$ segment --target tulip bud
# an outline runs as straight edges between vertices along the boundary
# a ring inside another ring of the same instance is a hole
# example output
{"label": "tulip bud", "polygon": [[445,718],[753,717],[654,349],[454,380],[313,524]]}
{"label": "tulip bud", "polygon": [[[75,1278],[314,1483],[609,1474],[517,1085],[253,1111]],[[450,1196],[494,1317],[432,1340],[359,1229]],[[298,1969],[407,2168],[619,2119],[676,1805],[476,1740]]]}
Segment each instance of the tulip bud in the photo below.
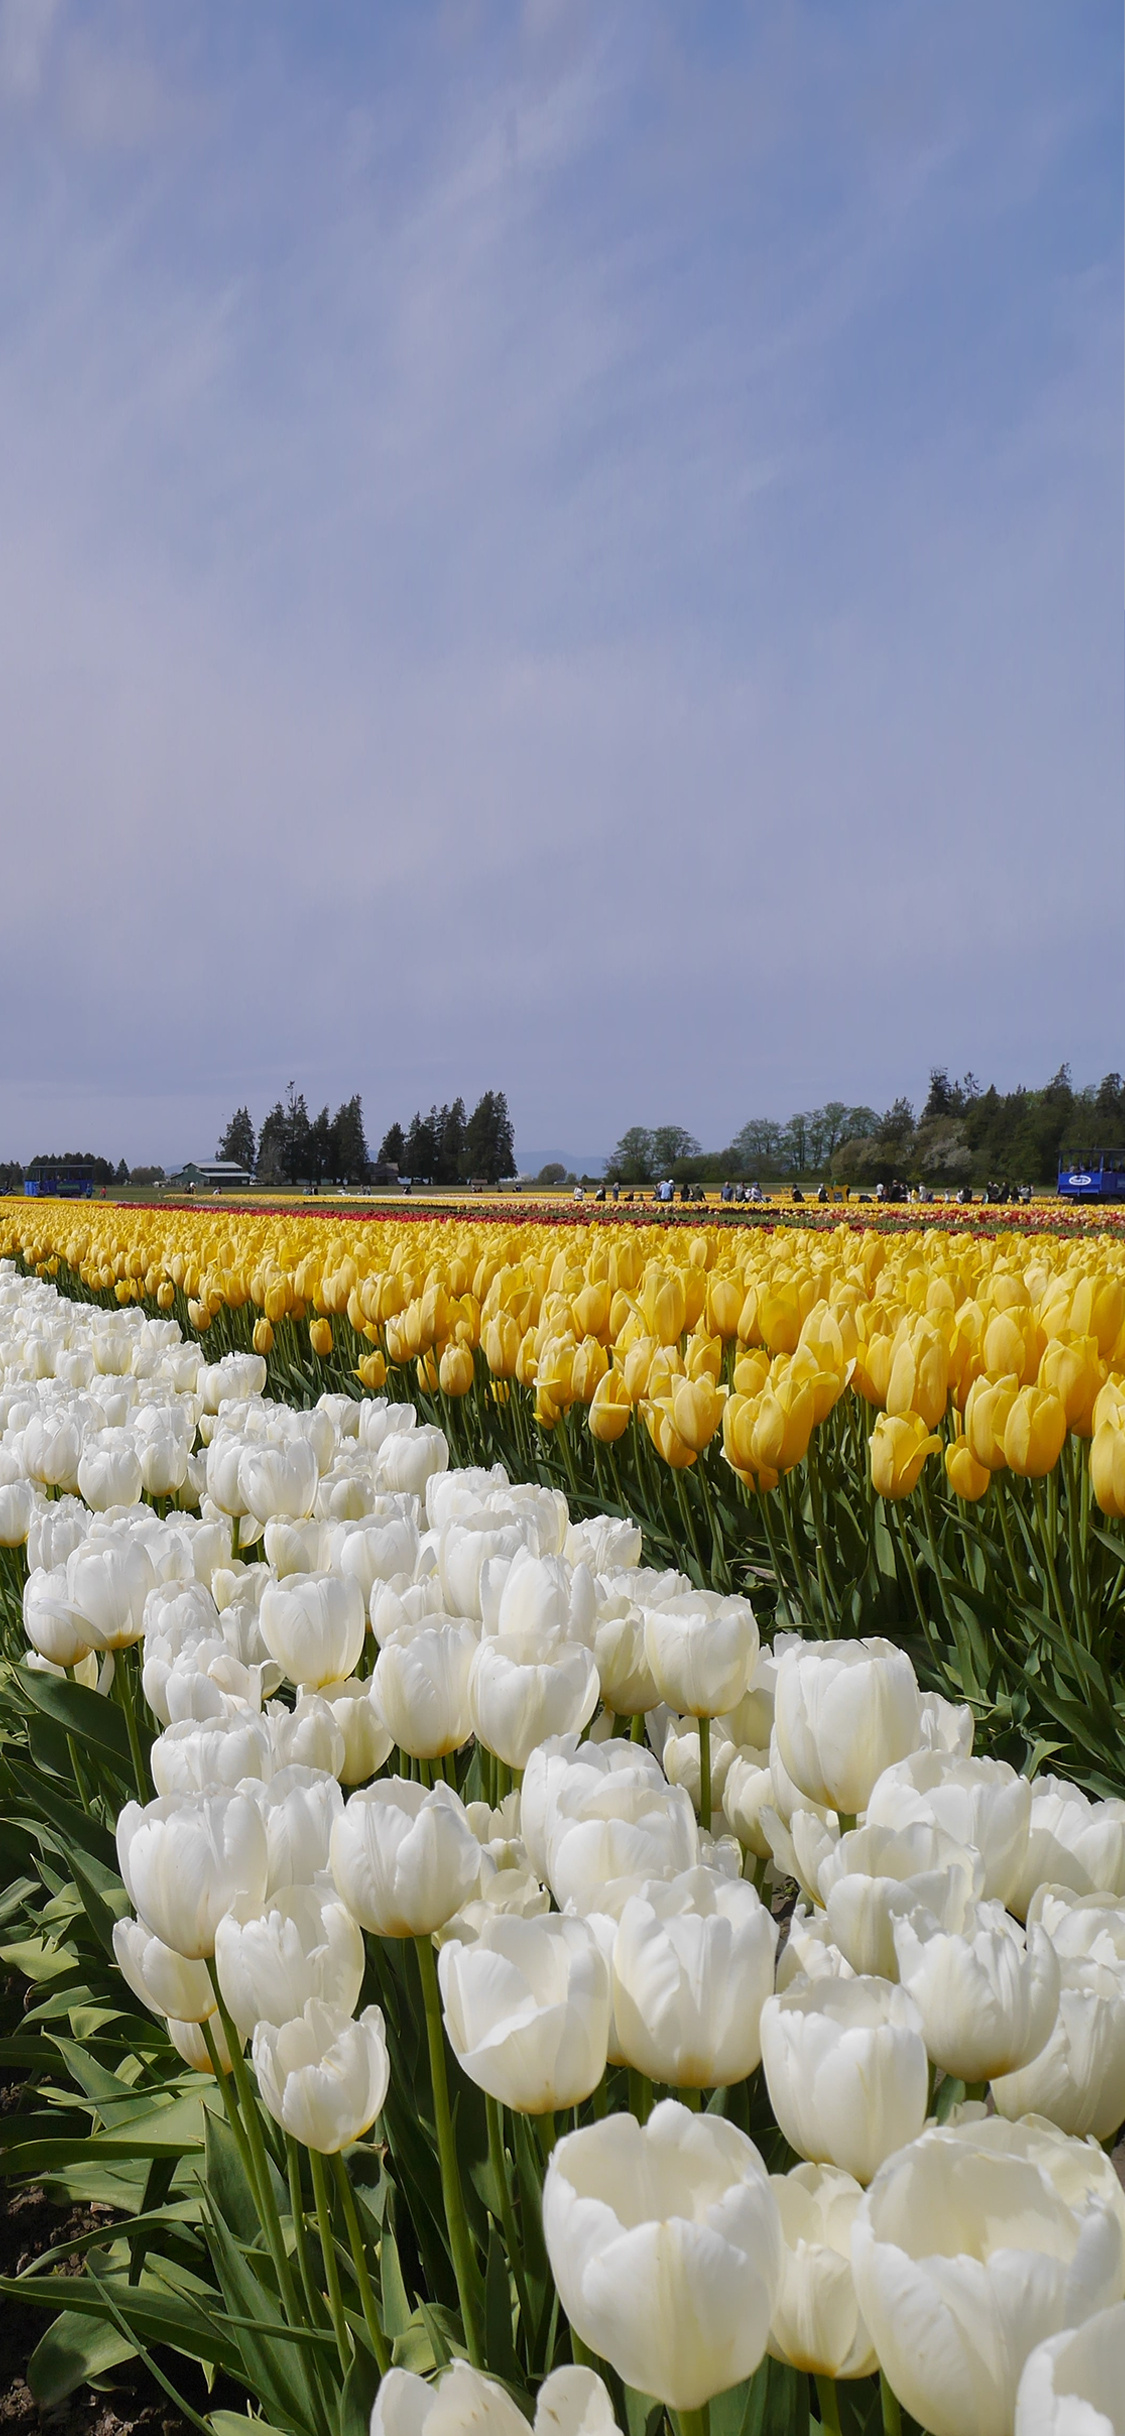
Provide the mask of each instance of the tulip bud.
{"label": "tulip bud", "polygon": [[920,1730],[920,1703],[915,1673],[907,1654],[885,1640],[870,1640],[819,1645],[799,1643],[787,1648],[778,1666],[775,1685],[775,1728],[781,1761],[796,1786],[812,1802],[853,1816],[866,1806],[871,1790],[886,1769],[916,1747]]}
{"label": "tulip bud", "polygon": [[947,1446],[944,1459],[948,1480],[956,1495],[969,1502],[976,1502],[986,1494],[992,1479],[992,1471],[977,1459],[966,1437],[960,1436]]}
{"label": "tulip bud", "polygon": [[1009,1468],[1021,1477],[1041,1478],[1052,1470],[1059,1459],[1067,1432],[1066,1410],[1058,1396],[1038,1386],[1023,1386],[1013,1401],[1004,1425],[1003,1450]]}
{"label": "tulip bud", "polygon": [[651,1883],[624,1904],[613,1947],[613,2005],[618,2051],[632,2067],[674,2087],[713,2088],[744,2080],[760,2061],[759,2021],[763,2004],[772,1992],[777,1927],[752,1886],[701,1866],[666,1884]]}
{"label": "tulip bud", "polygon": [[929,2054],[938,2067],[970,2084],[981,2084],[1000,2074],[1017,2072],[1039,2054],[1050,2033],[1058,2010],[1059,1966],[1049,1940],[1039,1927],[1021,1930],[999,1903],[981,1903],[967,1916],[962,1931],[947,1930],[923,1905],[893,1923],[900,1980],[917,2005]]}
{"label": "tulip bud", "polygon": [[872,1483],[877,1493],[890,1500],[900,1500],[911,1494],[916,1487],[928,1454],[941,1451],[942,1440],[927,1430],[926,1422],[915,1413],[892,1416],[884,1412],[877,1419],[870,1441]]}
{"label": "tulip bud", "polygon": [[584,1921],[551,1914],[528,1918],[498,1911],[470,1942],[451,1941],[442,1945],[437,1967],[451,2047],[468,2076],[489,2094],[517,2111],[536,2115],[580,2104],[598,2086],[605,2072],[611,2011],[609,1971],[593,1932]]}
{"label": "tulip bud", "polygon": [[1101,1511],[1108,1516],[1119,1519],[1125,1518],[1125,1424],[1120,1420],[1105,1419],[1094,1431],[1090,1452],[1090,1479],[1094,1497]]}
{"label": "tulip bud", "polygon": [[253,2034],[252,2058],[261,2096],[271,2115],[288,2134],[312,2150],[331,2156],[362,2137],[381,2111],[390,2082],[384,2018],[378,2006],[370,2006],[354,2021],[340,2008],[311,1997],[300,2016],[277,2026],[262,2020]]}
{"label": "tulip bud", "polygon": [[1113,2436],[1120,2405],[1122,2369],[1125,2358],[1125,2301],[1120,2301],[1038,2344],[1029,2355],[1019,2380],[1013,2436]]}
{"label": "tulip bud", "polygon": [[906,1991],[873,1977],[799,1978],[765,2004],[761,2018],[762,2055],[769,2095],[777,2121],[791,2147],[812,2162],[835,2164],[866,2185],[886,2157],[922,2132],[928,2096],[928,2062],[918,2012]]}
{"label": "tulip bud", "polygon": [[660,1695],[681,1715],[714,1717],[734,1708],[750,1686],[759,1655],[759,1631],[748,1599],[694,1590],[658,1606],[644,1606],[646,1656]]}
{"label": "tulip bud", "polygon": [[781,2285],[775,2305],[768,2346],[769,2354],[808,2375],[839,2379],[870,2376],[878,2364],[858,2304],[850,2261],[851,2229],[862,2198],[861,2185],[835,2167],[801,2164],[785,2175],[772,2174],[769,2181],[779,2208],[784,2246]]}
{"label": "tulip bud", "polygon": [[388,1938],[429,1936],[452,1916],[474,1890],[480,1873],[480,1850],[456,1793],[442,1783],[430,1791],[404,1778],[384,1780],[354,1793],[332,1827],[329,1864],[342,1897],[362,1926]]}
{"label": "tulip bud", "polygon": [[463,1344],[450,1341],[441,1354],[438,1370],[439,1385],[444,1394],[457,1398],[470,1394],[476,1379],[472,1351]]}
{"label": "tulip bud", "polygon": [[653,2395],[677,2411],[692,2411],[753,2373],[764,2353],[781,2274],[781,2238],[777,2206],[756,2148],[736,2126],[710,2114],[699,2115],[670,2100],[657,2105],[644,2128],[630,2115],[615,2115],[562,2138],[552,2152],[543,2189],[543,2235],[562,2306],[579,2339],[614,2367],[627,2385]]}
{"label": "tulip bud", "polygon": [[1119,2187],[1111,2194],[1109,2160],[1034,2123],[1011,2125],[995,2119],[932,2130],[887,2160],[857,2213],[851,2246],[857,2293],[885,2377],[900,2402],[935,2436],[1010,2436],[1021,2369],[1044,2328],[1072,2323],[1119,2299],[1123,2246]]}

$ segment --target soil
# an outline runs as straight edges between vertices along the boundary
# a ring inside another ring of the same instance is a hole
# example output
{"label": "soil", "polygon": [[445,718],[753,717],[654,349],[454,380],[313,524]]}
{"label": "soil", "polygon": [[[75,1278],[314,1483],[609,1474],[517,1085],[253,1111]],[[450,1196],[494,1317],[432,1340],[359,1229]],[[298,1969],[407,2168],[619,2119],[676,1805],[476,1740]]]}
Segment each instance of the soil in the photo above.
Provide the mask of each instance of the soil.
{"label": "soil", "polygon": [[[83,2386],[55,2411],[42,2417],[22,2375],[28,2359],[50,2321],[43,2309],[8,2301],[0,2312],[0,2436],[38,2436],[46,2429],[54,2436],[189,2436],[189,2424],[139,2362],[126,2363],[112,2372],[113,2392],[100,2393]],[[111,2210],[95,2206],[66,2208],[53,2204],[40,2189],[29,2187],[10,2194],[0,2217],[0,2274],[17,2275],[53,2245],[114,2221]],[[63,2264],[61,2272],[79,2274],[82,2262],[77,2258]]]}

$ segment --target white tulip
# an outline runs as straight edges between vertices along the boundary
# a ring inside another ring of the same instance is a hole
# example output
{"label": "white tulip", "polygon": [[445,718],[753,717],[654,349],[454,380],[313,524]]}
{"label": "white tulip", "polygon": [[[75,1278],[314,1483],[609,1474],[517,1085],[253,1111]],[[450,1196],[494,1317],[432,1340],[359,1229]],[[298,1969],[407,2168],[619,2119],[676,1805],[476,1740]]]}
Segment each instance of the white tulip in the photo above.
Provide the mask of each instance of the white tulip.
{"label": "white tulip", "polygon": [[759,1860],[769,1859],[771,1849],[762,1824],[762,1812],[773,1803],[773,1786],[768,1749],[734,1745],[725,1770],[721,1800],[724,1818],[741,1845]]}
{"label": "white tulip", "polygon": [[578,1523],[569,1523],[562,1552],[573,1566],[585,1562],[594,1576],[603,1576],[614,1571],[632,1571],[640,1566],[643,1540],[641,1527],[626,1518],[603,1515],[586,1518]]}
{"label": "white tulip", "polygon": [[1010,1908],[1023,1919],[1039,1885],[1046,1883],[1071,1887],[1076,1894],[1099,1892],[1117,1896],[1125,1895],[1125,1801],[1090,1799],[1076,1786],[1056,1777],[1044,1776],[1032,1781],[1029,1838],[1021,1874],[1009,1897]]}
{"label": "white tulip", "polygon": [[266,1559],[279,1582],[291,1575],[332,1570],[326,1545],[327,1535],[324,1524],[315,1520],[295,1520],[274,1516],[266,1521],[263,1540]]}
{"label": "white tulip", "polygon": [[1090,1959],[1103,1963],[1125,1978],[1125,1900],[1115,1900],[1099,1894],[1075,1895],[1069,1888],[1044,1885],[1037,1890],[1028,1911],[1028,1923],[1043,1926],[1061,1959]]}
{"label": "white tulip", "polygon": [[354,1792],[332,1829],[329,1861],[340,1894],[362,1926],[386,1937],[426,1937],[442,1926],[476,1889],[481,1867],[480,1850],[457,1795],[443,1783],[429,1791],[407,1779],[393,1778]]}
{"label": "white tulip", "polygon": [[878,2365],[859,2307],[851,2264],[851,2231],[863,2194],[859,2183],[835,2167],[805,2163],[769,2179],[779,2210],[783,2240],[781,2285],[773,2312],[768,2349],[773,2357],[813,2376],[846,2379],[870,2376]]}
{"label": "white tulip", "polygon": [[945,1928],[961,1930],[982,1886],[982,1870],[977,1856],[954,1844],[941,1830],[921,1821],[899,1830],[871,1824],[844,1834],[825,1856],[817,1872],[817,1888],[826,1910],[829,1933],[857,1973],[898,1979],[899,1971],[893,1932],[895,1920],[921,1905]]}
{"label": "white tulip", "polygon": [[1042,2338],[1074,2325],[1121,2297],[1124,2252],[1120,2212],[1095,2189],[1080,2146],[1074,2163],[1055,2157],[1035,2125],[1001,2125],[1002,2144],[989,2124],[931,2129],[887,2160],[856,2215],[852,2252],[858,2298],[883,2370],[900,2402],[936,2436],[1011,2436],[1019,2377],[1029,2354]]}
{"label": "white tulip", "polygon": [[647,1659],[661,1698],[682,1715],[714,1717],[734,1708],[750,1687],[759,1654],[759,1633],[749,1600],[694,1590],[652,1607],[639,1599],[645,1615],[645,1646]]}
{"label": "white tulip", "polygon": [[563,2309],[580,2339],[615,2368],[625,2383],[685,2412],[751,2375],[763,2356],[780,2281],[782,2248],[778,2211],[757,2149],[733,2124],[665,2100],[642,2128],[631,2115],[615,2115],[562,2138],[552,2152],[543,2189],[543,2234]]}
{"label": "white tulip", "polygon": [[245,1777],[267,1778],[273,1771],[273,1751],[268,1725],[258,1714],[234,1711],[197,1720],[191,1719],[170,1725],[151,1745],[150,1766],[157,1795],[168,1797],[237,1788]]}
{"label": "white tulip", "polygon": [[218,1924],[215,1940],[215,1965],[225,2004],[242,2038],[250,2036],[259,2020],[280,2024],[300,2014],[312,1996],[350,2015],[359,1997],[366,1964],[362,1931],[326,1879],[314,1885],[294,1885],[275,1890],[261,1913],[236,1904]]}
{"label": "white tulip", "polygon": [[[431,2384],[415,2373],[393,2367],[381,2381],[371,2418],[371,2436],[526,2436],[527,2422],[503,2387],[458,2359]],[[608,2392],[597,2373],[575,2365],[555,2369],[538,2390],[533,2436],[619,2436]]]}
{"label": "white tulip", "polygon": [[334,1563],[336,1569],[359,1583],[366,1607],[370,1608],[371,1596],[376,1585],[404,1574],[408,1581],[413,1575],[418,1556],[419,1538],[417,1524],[407,1516],[393,1515],[385,1520],[364,1522],[342,1533],[337,1546]]}
{"label": "white tulip", "polygon": [[469,1685],[478,1640],[470,1623],[435,1618],[430,1626],[408,1629],[383,1642],[372,1676],[372,1697],[391,1739],[409,1755],[430,1760],[456,1750],[469,1740],[473,1730]]}
{"label": "white tulip", "polygon": [[291,1682],[313,1690],[351,1676],[364,1645],[365,1621],[362,1595],[356,1581],[330,1573],[290,1575],[284,1583],[269,1583],[263,1592],[259,1612],[260,1629],[266,1647]]}
{"label": "white tulip", "polygon": [[760,2027],[763,2064],[773,2113],[790,2146],[811,2162],[835,2164],[866,2185],[886,2157],[919,2134],[925,2119],[928,2094],[928,2062],[918,2012],[906,1991],[876,1978],[829,1976],[796,1980],[763,2006]]}
{"label": "white tulip", "polygon": [[776,1976],[776,1993],[781,1994],[799,1978],[816,1979],[831,1976],[853,1978],[857,1974],[832,1940],[825,1913],[820,1908],[810,1911],[799,1901],[790,1916],[786,1940],[779,1957]]}
{"label": "white tulip", "polygon": [[1125,2385],[1125,2302],[1120,2302],[1085,2319],[1079,2327],[1048,2338],[1030,2353],[1019,2381],[1013,2436],[1118,2436],[1122,2423],[1122,2396]]}
{"label": "white tulip", "polygon": [[65,1566],[60,1565],[51,1571],[38,1567],[29,1572],[22,1598],[24,1628],[32,1647],[50,1662],[63,1668],[72,1667],[88,1654],[94,1639],[93,1632],[71,1603]]}
{"label": "white tulip", "polygon": [[885,1769],[916,1748],[920,1732],[920,1696],[909,1656],[890,1642],[875,1639],[789,1646],[778,1665],[774,1690],[774,1721],[779,1752],[786,1772],[808,1800],[852,1817],[866,1807],[872,1788]]}
{"label": "white tulip", "polygon": [[993,2079],[993,2098],[998,2112],[1011,2120],[1029,2114],[1045,2117],[1067,2133],[1105,2140],[1118,2131],[1125,2118],[1125,1975],[1094,1960],[1069,1958],[1059,1963],[1061,1982],[1055,2023],[1045,2044],[1026,2066]]}
{"label": "white tulip", "polygon": [[389,2084],[389,2067],[383,2015],[374,2005],[353,2021],[343,2009],[313,1998],[307,2002],[300,2016],[276,2026],[262,2020],[253,2034],[252,2059],[263,2101],[281,2127],[304,2146],[323,2154],[334,2154],[363,2137],[381,2111]]}
{"label": "white tulip", "polygon": [[189,1960],[163,1943],[139,1919],[125,1918],[114,1922],[112,1938],[115,1959],[130,1989],[151,2012],[183,2021],[203,2021],[215,2013],[216,1999],[205,1961]]}
{"label": "white tulip", "polygon": [[772,1993],[777,1926],[750,1884],[699,1866],[668,1882],[649,1883],[623,1905],[613,1949],[613,2000],[617,2048],[629,2064],[656,2081],[677,2087],[710,2088],[738,2082],[756,2069],[761,2054],[759,2024],[763,2004]]}
{"label": "white tulip", "polygon": [[481,1571],[481,1611],[485,1633],[506,1637],[516,1634],[537,1637],[546,1643],[557,1638],[579,1640],[592,1647],[596,1618],[594,1579],[587,1565],[572,1567],[558,1555],[539,1556],[522,1544],[510,1558],[491,1557]]}
{"label": "white tulip", "polygon": [[531,1918],[497,1911],[471,1942],[444,1941],[437,1962],[449,2042],[468,2076],[491,2095],[519,2111],[536,2115],[580,2104],[597,2087],[605,2072],[610,2020],[609,1972],[595,1937],[584,1921],[552,1915]]}
{"label": "white tulip", "polygon": [[437,1569],[446,1610],[451,1614],[481,1620],[481,1573],[486,1563],[495,1557],[510,1562],[526,1545],[525,1531],[517,1521],[486,1513],[448,1520],[440,1531],[437,1555]]}
{"label": "white tulip", "polygon": [[598,1675],[591,1652],[581,1643],[560,1640],[545,1647],[538,1633],[516,1633],[483,1639],[474,1653],[469,1678],[470,1710],[474,1729],[481,1742],[512,1768],[523,1770],[535,1746],[547,1737],[580,1729],[594,1713],[599,1697]]}
{"label": "white tulip", "polygon": [[662,1772],[657,1757],[644,1746],[616,1738],[600,1743],[580,1740],[577,1731],[545,1738],[533,1751],[528,1761],[519,1798],[520,1831],[535,1869],[543,1879],[549,1874],[549,1854],[557,1823],[587,1816],[590,1804],[597,1806],[610,1783],[631,1801],[631,1789],[641,1785],[653,1796],[664,1792]]}
{"label": "white tulip", "polygon": [[350,1786],[366,1783],[383,1765],[389,1756],[394,1740],[380,1713],[370,1678],[350,1677],[339,1683],[328,1685],[321,1696],[343,1738],[344,1751],[342,1763],[336,1773],[343,1784]]}
{"label": "white tulip", "polygon": [[1032,1796],[1032,1785],[1001,1760],[952,1757],[940,1751],[918,1750],[885,1771],[872,1790],[867,1806],[867,1824],[901,1827],[920,1820],[936,1825],[964,1848],[979,1853],[984,1869],[984,1897],[1007,1903],[1020,1881],[1027,1848]]}
{"label": "white tulip", "polygon": [[345,1805],[339,1784],[330,1773],[297,1764],[285,1764],[267,1783],[248,1783],[245,1789],[255,1802],[263,1824],[267,1848],[267,1896],[293,1884],[310,1884],[328,1869],[331,1832]]}
{"label": "white tulip", "polygon": [[997,1901],[973,1906],[960,1930],[948,1930],[922,1907],[894,1921],[893,1933],[900,1979],[918,2007],[929,2055],[939,2067],[971,2084],[981,2084],[1000,2074],[1016,2072],[1040,2052],[1050,2035],[1059,2007],[1059,1966],[1053,1947],[1042,1928],[1021,1929]]}
{"label": "white tulip", "polygon": [[442,1432],[435,1427],[420,1426],[406,1433],[397,1431],[385,1438],[374,1457],[374,1475],[377,1489],[393,1491],[408,1491],[416,1495],[420,1494],[433,1474],[446,1471],[448,1464],[448,1445]]}
{"label": "white tulip", "polygon": [[82,1621],[89,1642],[101,1650],[122,1648],[141,1638],[143,1630],[145,1601],[157,1578],[147,1550],[134,1539],[118,1539],[97,1543],[88,1537],[67,1561],[68,1601]]}
{"label": "white tulip", "polygon": [[186,1959],[201,1960],[213,1954],[216,1924],[239,1897],[260,1903],[265,1897],[268,1862],[266,1836],[259,1808],[245,1792],[222,1793],[160,1798],[144,1807],[128,1802],[117,1819],[116,1842],[122,1877],[137,1915],[164,1943]]}
{"label": "white tulip", "polygon": [[[277,1769],[294,1766],[327,1773],[339,1778],[346,1764],[347,1747],[343,1730],[328,1700],[316,1692],[304,1692],[290,1711],[279,1701],[270,1702],[266,1712]],[[334,1691],[340,1687],[333,1685],[328,1688]]]}

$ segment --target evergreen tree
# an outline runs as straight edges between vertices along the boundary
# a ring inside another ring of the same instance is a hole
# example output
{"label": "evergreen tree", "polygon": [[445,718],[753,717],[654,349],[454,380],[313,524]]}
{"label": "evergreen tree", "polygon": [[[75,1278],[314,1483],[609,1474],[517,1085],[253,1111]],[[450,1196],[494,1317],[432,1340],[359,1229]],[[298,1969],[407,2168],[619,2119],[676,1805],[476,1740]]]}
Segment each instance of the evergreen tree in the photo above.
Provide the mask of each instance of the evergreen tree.
{"label": "evergreen tree", "polygon": [[369,1159],[364,1132],[361,1097],[357,1092],[348,1102],[341,1105],[332,1121],[329,1170],[338,1181],[348,1185],[366,1181]]}
{"label": "evergreen tree", "polygon": [[464,1156],[467,1175],[480,1177],[492,1184],[515,1173],[514,1136],[505,1094],[501,1092],[485,1092],[468,1120],[465,1131]]}
{"label": "evergreen tree", "polygon": [[405,1162],[406,1137],[400,1124],[396,1122],[389,1127],[380,1144],[378,1154],[378,1164],[392,1164],[402,1170]]}
{"label": "evergreen tree", "polygon": [[334,1171],[332,1156],[333,1149],[331,1121],[326,1103],[308,1126],[306,1141],[306,1157],[305,1172],[310,1182],[319,1183]]}
{"label": "evergreen tree", "polygon": [[420,1111],[416,1111],[408,1129],[404,1145],[402,1166],[405,1173],[415,1178],[428,1179],[433,1175],[436,1157],[436,1147],[431,1126],[422,1116]]}
{"label": "evergreen tree", "polygon": [[243,1106],[236,1110],[232,1118],[227,1122],[216,1152],[217,1158],[236,1162],[252,1174],[255,1166],[256,1146],[254,1127],[247,1108]]}

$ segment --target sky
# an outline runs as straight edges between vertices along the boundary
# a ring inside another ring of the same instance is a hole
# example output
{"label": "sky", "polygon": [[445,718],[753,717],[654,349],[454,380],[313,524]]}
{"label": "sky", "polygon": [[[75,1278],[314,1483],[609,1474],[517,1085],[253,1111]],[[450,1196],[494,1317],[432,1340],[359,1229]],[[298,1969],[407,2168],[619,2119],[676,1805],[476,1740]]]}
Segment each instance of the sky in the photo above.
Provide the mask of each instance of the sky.
{"label": "sky", "polygon": [[1105,0],[427,0],[0,1],[0,1158],[83,1148],[136,1163],[208,1155],[236,1104],[259,1118],[294,1076],[313,1108],[361,1092],[370,1141],[429,1102],[505,1089],[521,1156],[606,1152],[628,1125],[676,1122],[719,1146],[752,1115],[924,1095],[935,1062],[1009,1087],[1122,1067],[1122,14]]}

